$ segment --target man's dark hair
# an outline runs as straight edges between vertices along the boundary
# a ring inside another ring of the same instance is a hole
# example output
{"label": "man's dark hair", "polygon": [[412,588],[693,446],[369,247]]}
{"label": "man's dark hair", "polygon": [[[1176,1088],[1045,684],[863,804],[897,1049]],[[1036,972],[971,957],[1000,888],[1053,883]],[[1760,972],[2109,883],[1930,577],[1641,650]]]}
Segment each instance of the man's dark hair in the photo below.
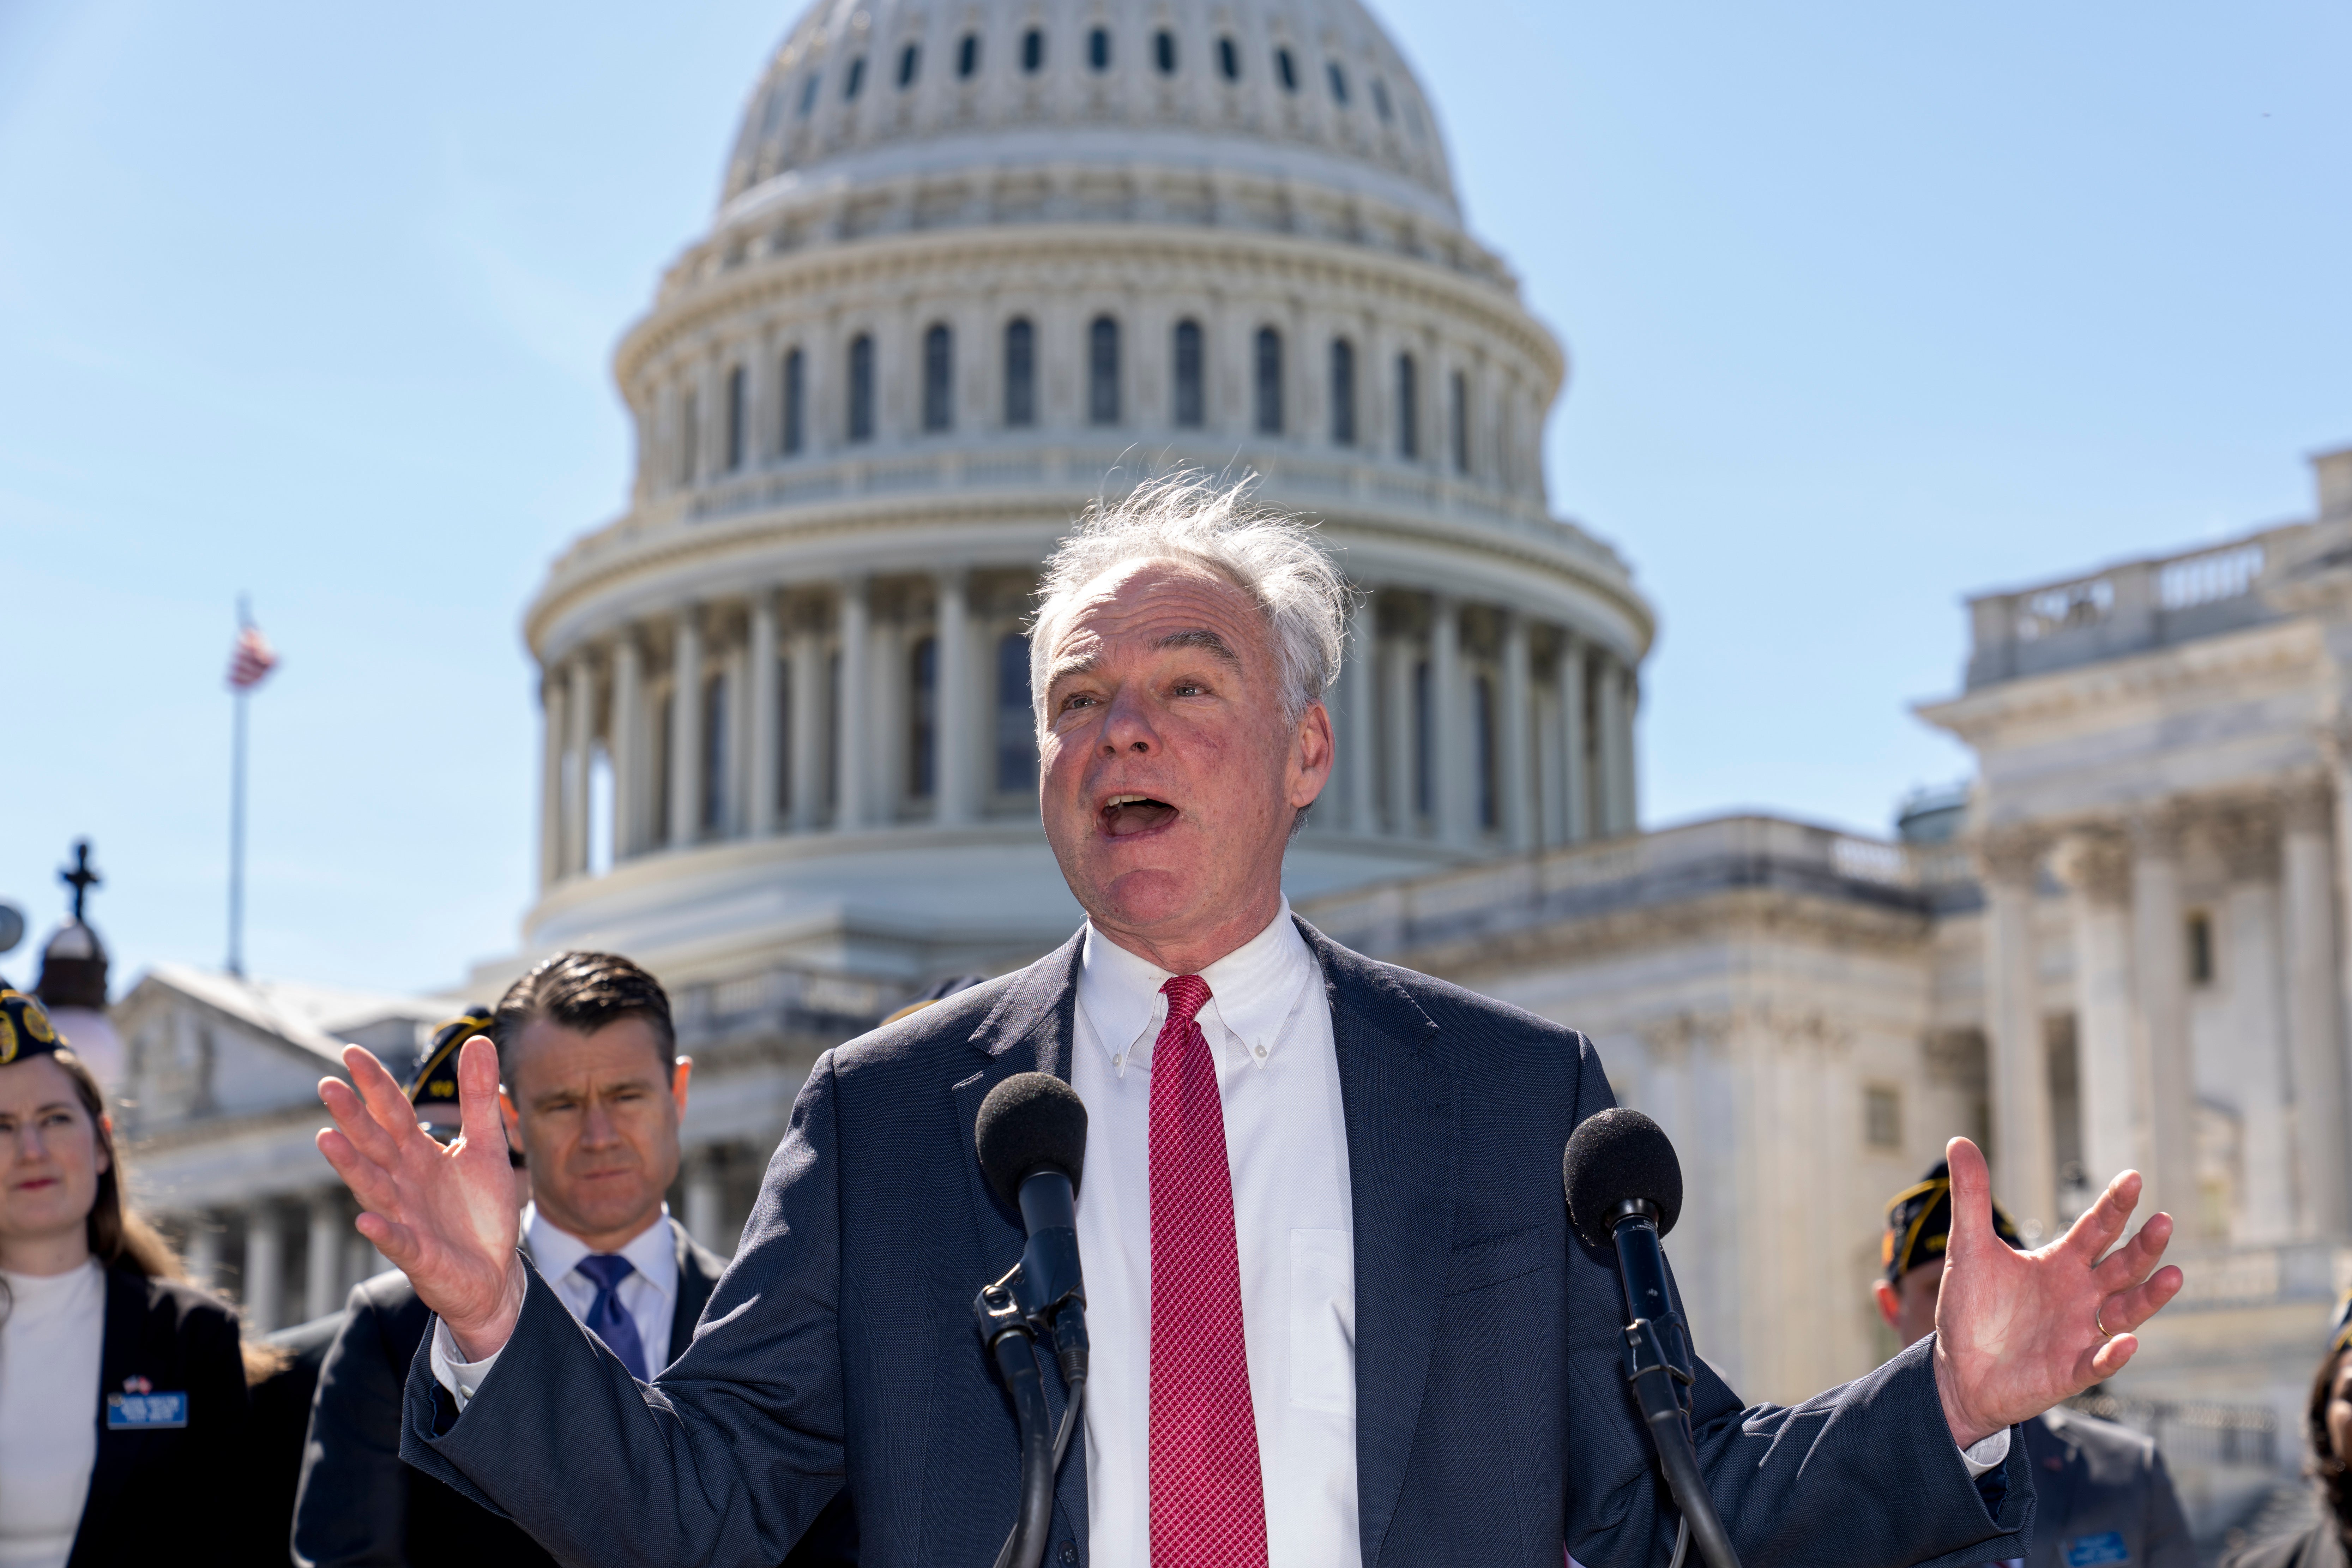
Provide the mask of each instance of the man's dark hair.
{"label": "man's dark hair", "polygon": [[569,951],[546,958],[510,985],[497,1005],[492,1035],[499,1055],[502,1079],[507,1078],[510,1047],[529,1024],[541,1017],[584,1034],[593,1034],[616,1021],[632,1016],[643,1018],[652,1029],[665,1064],[674,1066],[677,1058],[676,1037],[668,998],[657,980],[627,957],[605,952]]}

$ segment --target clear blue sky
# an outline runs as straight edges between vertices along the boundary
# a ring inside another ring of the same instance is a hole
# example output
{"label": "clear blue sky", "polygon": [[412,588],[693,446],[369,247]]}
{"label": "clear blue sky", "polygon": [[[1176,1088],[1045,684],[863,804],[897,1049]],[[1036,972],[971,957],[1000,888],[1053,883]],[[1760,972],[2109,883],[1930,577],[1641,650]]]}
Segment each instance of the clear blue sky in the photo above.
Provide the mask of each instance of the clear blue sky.
{"label": "clear blue sky", "polygon": [[[331,5],[14,0],[0,5],[0,893],[50,926],[68,840],[89,834],[110,879],[94,906],[124,980],[157,960],[220,962],[229,710],[220,678],[240,589],[286,659],[255,707],[250,968],[268,975],[401,989],[442,984],[510,942],[532,884],[535,708],[517,616],[551,552],[620,507],[630,450],[605,362],[667,259],[706,222],[734,119],[790,4]],[[1964,775],[1968,759],[1907,715],[1909,701],[1951,689],[1964,650],[1959,595],[2305,513],[2307,451],[2352,440],[2352,204],[2346,203],[2352,13],[2336,5],[1653,5],[1382,0],[1379,7],[1440,106],[1473,226],[1512,260],[1573,362],[1548,439],[1554,506],[1622,544],[1663,614],[1643,713],[1643,815],[1654,823],[1747,805],[1877,829],[1907,787]]]}

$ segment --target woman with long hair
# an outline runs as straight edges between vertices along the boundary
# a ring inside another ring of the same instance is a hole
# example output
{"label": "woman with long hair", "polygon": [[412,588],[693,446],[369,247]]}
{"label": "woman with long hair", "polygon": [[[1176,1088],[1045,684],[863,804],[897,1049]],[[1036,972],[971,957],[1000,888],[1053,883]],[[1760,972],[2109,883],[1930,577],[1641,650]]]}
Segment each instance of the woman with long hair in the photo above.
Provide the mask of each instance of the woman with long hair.
{"label": "woman with long hair", "polygon": [[2305,1427],[2310,1456],[2307,1471],[2318,1485],[2322,1516],[2303,1534],[2252,1543],[2226,1559],[2226,1568],[2347,1568],[2347,1542],[2352,1541],[2352,1300],[2339,1310],[2330,1348],[2317,1369],[2308,1394]]}
{"label": "woman with long hair", "polygon": [[237,1461],[244,1453],[247,1395],[236,1316],[223,1301],[183,1281],[171,1247],[123,1201],[123,1173],[100,1087],[31,997],[0,988],[0,1568],[102,1568],[158,1561],[226,1563],[244,1560]]}

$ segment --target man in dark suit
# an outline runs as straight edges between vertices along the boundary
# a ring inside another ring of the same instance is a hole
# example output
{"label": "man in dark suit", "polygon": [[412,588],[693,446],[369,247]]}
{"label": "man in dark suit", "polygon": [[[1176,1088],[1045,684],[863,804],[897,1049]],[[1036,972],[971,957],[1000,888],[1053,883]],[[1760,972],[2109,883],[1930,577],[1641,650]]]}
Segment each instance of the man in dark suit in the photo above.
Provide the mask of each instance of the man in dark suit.
{"label": "man in dark suit", "polygon": [[[2198,1559],[2187,1521],[2163,1459],[2150,1438],[2115,1424],[2057,1405],[2020,1425],[2038,1497],[2032,1549],[2020,1559],[2024,1568],[2085,1568],[2091,1564],[2130,1564],[2137,1568],[2195,1568]],[[1881,1315],[1906,1348],[1933,1333],[1952,1221],[1951,1182],[1948,1166],[1940,1162],[1890,1203],[1882,1252],[1886,1275],[1874,1286]],[[2023,1244],[1996,1205],[1992,1216],[1999,1239],[2016,1248]]]}
{"label": "man in dark suit", "polygon": [[[1305,528],[1247,510],[1234,491],[1180,477],[1090,515],[1049,563],[1033,641],[1045,832],[1088,924],[1057,952],[828,1053],[810,1074],[737,1255],[689,1351],[649,1389],[581,1331],[526,1260],[500,1204],[492,1059],[472,1046],[458,1066],[466,1139],[447,1151],[414,1132],[388,1075],[356,1047],[321,1091],[337,1122],[320,1143],[367,1207],[360,1225],[440,1313],[409,1380],[403,1454],[517,1521],[567,1562],[770,1563],[845,1489],[855,1501],[864,1563],[968,1565],[993,1555],[1016,1501],[1016,1425],[971,1320],[973,1293],[1019,1256],[1023,1227],[978,1166],[972,1117],[990,1087],[1024,1069],[1067,1078],[1089,1115],[1078,1215],[1095,1370],[1059,1481],[1048,1562],[1118,1568],[1558,1566],[1565,1545],[1595,1568],[1664,1561],[1675,1524],[1623,1379],[1622,1298],[1612,1260],[1570,1240],[1558,1180],[1562,1142],[1612,1096],[1590,1043],[1570,1029],[1339,947],[1287,916],[1283,848],[1328,778],[1334,747],[1321,694],[1338,671],[1349,591]],[[2138,1179],[2122,1176],[2063,1243],[2021,1256],[1991,1237],[1982,1156],[1956,1139],[1957,1224],[1937,1336],[1868,1376],[1793,1409],[1747,1408],[1709,1372],[1693,1391],[1703,1469],[1750,1567],[1979,1562],[2022,1552],[2033,1483],[2011,1427],[2123,1363],[2135,1328],[2178,1289],[2160,1216],[2118,1251]],[[1055,1417],[1067,1396],[1050,1355],[1040,1361]]]}

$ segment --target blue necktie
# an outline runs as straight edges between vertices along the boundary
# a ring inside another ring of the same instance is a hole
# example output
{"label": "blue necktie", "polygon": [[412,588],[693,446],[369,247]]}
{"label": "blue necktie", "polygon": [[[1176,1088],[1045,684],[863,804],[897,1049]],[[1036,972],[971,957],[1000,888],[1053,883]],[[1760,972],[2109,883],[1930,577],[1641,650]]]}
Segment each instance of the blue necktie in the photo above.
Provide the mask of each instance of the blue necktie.
{"label": "blue necktie", "polygon": [[576,1265],[577,1271],[594,1283],[598,1290],[585,1319],[585,1325],[607,1345],[638,1381],[651,1381],[646,1358],[637,1326],[620,1302],[617,1292],[620,1283],[636,1270],[625,1256],[591,1253]]}

